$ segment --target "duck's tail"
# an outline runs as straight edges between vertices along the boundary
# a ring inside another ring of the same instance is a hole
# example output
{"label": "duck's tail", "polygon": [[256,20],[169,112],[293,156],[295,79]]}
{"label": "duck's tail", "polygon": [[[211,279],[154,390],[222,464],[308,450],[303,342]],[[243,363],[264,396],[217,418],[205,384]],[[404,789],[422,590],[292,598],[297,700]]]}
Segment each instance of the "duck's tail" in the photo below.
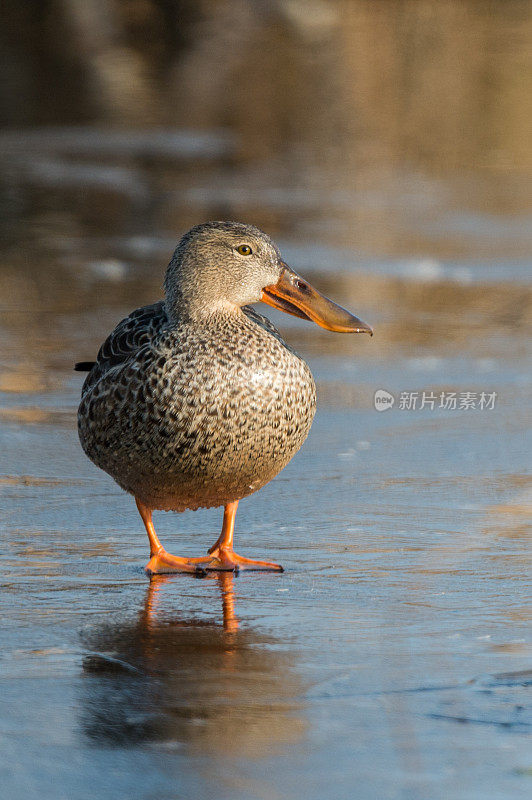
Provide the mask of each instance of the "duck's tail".
{"label": "duck's tail", "polygon": [[97,362],[91,361],[84,362],[77,362],[74,366],[74,370],[84,372],[90,372]]}

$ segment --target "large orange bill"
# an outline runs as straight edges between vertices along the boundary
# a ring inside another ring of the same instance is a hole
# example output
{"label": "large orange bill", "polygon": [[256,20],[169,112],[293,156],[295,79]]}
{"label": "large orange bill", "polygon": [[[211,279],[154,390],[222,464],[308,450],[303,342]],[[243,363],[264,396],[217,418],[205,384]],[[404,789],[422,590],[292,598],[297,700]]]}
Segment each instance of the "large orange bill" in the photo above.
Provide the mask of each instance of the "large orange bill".
{"label": "large orange bill", "polygon": [[330,331],[348,333],[368,333],[373,336],[372,328],[367,324],[323,295],[298,275],[285,264],[280,277],[277,283],[265,287],[262,292],[261,300],[266,303],[285,312],[304,319],[310,320]]}

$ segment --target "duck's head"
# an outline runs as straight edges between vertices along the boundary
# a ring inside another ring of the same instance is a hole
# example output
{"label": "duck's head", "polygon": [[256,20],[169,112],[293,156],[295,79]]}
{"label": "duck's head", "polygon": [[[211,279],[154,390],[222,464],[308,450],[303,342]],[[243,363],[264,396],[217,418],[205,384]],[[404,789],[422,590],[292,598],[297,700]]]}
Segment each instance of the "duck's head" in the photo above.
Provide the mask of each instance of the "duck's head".
{"label": "duck's head", "polygon": [[176,318],[205,316],[224,310],[233,311],[242,306],[262,301],[285,312],[316,323],[327,330],[347,333],[364,332],[372,334],[371,327],[321,294],[304,279],[288,267],[281,257],[279,250],[270,237],[254,226],[232,222],[208,222],[194,227],[181,238],[168,267],[165,280],[167,313]]}

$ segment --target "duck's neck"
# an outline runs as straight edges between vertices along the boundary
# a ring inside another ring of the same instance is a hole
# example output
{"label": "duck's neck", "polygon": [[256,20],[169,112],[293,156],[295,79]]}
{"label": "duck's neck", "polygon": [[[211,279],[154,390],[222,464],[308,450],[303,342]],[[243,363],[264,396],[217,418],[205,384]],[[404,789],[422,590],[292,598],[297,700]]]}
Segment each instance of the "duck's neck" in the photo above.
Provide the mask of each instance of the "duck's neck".
{"label": "duck's neck", "polygon": [[228,294],[223,282],[224,272],[206,262],[197,253],[195,259],[179,257],[177,251],[168,267],[165,279],[165,303],[168,317],[171,323],[187,321],[197,322],[221,315],[238,315],[241,311],[236,304],[228,302],[226,298]]}
{"label": "duck's neck", "polygon": [[166,297],[165,304],[167,316],[171,324],[192,323],[198,325],[213,325],[216,321],[230,318],[238,318],[244,315],[239,306],[222,301],[215,304],[211,302],[186,302],[175,293],[170,297]]}

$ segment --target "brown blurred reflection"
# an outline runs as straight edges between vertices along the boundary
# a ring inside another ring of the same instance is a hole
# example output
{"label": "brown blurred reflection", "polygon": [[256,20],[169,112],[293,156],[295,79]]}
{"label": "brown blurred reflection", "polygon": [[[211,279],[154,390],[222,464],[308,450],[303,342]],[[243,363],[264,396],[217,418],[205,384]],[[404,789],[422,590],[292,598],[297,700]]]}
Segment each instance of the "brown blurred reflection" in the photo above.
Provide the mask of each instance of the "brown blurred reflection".
{"label": "brown blurred reflection", "polygon": [[[480,213],[525,213],[530,192],[528,177],[532,166],[531,99],[527,77],[532,41],[532,6],[523,0],[494,0],[488,3],[432,0],[239,0],[95,0],[21,4],[8,0],[0,50],[8,67],[2,72],[3,123],[9,127],[47,125],[90,125],[125,130],[164,128],[233,134],[230,147],[210,147],[211,170],[186,160],[161,140],[120,147],[105,141],[59,144],[43,134],[31,143],[18,139],[19,151],[14,163],[13,139],[3,141],[7,215],[40,215],[40,230],[74,236],[86,228],[142,233],[156,229],[179,231],[204,217],[243,216],[275,232],[316,231],[326,240],[383,252],[411,252],[422,249],[425,234],[417,227],[399,231],[421,214],[434,224],[430,211],[460,203]],[[468,222],[464,220],[455,246],[467,247]],[[30,181],[32,196],[24,196],[20,183]],[[439,242],[441,252],[453,251],[446,242]]]}
{"label": "brown blurred reflection", "polygon": [[137,742],[181,743],[191,750],[198,748],[203,755],[256,757],[298,741],[303,735],[306,727],[298,698],[304,689],[294,666],[292,653],[272,647],[276,640],[248,629],[239,629],[234,597],[233,574],[225,574],[210,578],[217,581],[222,603],[222,624],[196,619],[183,619],[160,614],[161,596],[175,578],[160,576],[151,580],[142,610],[135,624],[100,626],[89,634],[86,642],[92,652],[84,660],[82,725],[86,735],[94,741],[120,745]]}
{"label": "brown blurred reflection", "polygon": [[[11,24],[4,27],[2,49],[9,68],[3,74],[4,113],[10,124],[68,123],[101,120],[130,124],[154,123],[207,128],[226,124],[240,132],[243,155],[275,155],[297,142],[344,168],[346,158],[397,161],[397,157],[442,168],[479,166],[505,169],[531,163],[531,145],[526,126],[532,115],[526,67],[529,62],[532,12],[526,0],[495,0],[486,4],[470,0],[383,0],[268,0],[258,3],[248,0],[94,0],[23,4],[8,0],[4,13]],[[360,154],[353,152],[363,138]]]}

